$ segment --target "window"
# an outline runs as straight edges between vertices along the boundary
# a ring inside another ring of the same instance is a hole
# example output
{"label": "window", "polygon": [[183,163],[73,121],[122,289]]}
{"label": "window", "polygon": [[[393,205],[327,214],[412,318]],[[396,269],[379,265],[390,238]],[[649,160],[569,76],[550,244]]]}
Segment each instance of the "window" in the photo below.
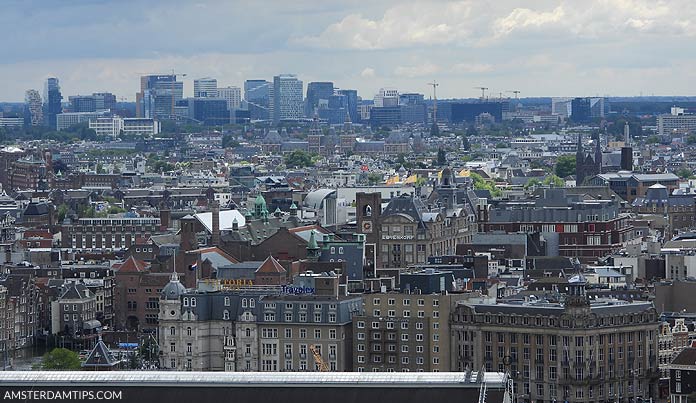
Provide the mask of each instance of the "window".
{"label": "window", "polygon": [[196,298],[193,298],[192,296],[191,301],[191,307],[196,307]]}
{"label": "window", "polygon": [[365,327],[365,322],[363,321],[358,321],[357,324],[357,328],[362,329]]}
{"label": "window", "polygon": [[315,329],[314,332],[314,338],[317,339],[321,339],[321,329]]}
{"label": "window", "polygon": [[170,335],[173,336],[176,334],[176,330],[175,327],[171,326],[173,327],[170,327]]}
{"label": "window", "polygon": [[292,329],[288,328],[286,328],[285,331],[285,338],[289,339],[292,338]]}
{"label": "window", "polygon": [[229,320],[230,318],[230,314],[228,310],[224,310],[223,313],[223,320]]}
{"label": "window", "polygon": [[230,306],[230,297],[225,297],[224,300],[224,305],[226,306]]}
{"label": "window", "polygon": [[187,327],[187,336],[192,336],[192,329],[191,327]]}

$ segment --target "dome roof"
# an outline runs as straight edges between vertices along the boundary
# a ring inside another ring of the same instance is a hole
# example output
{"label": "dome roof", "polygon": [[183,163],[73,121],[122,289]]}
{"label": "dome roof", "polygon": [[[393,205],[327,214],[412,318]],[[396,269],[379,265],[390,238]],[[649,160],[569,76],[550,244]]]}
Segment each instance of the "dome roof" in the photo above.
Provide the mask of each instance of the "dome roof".
{"label": "dome roof", "polygon": [[175,300],[179,299],[182,294],[185,293],[186,289],[183,284],[179,281],[178,274],[174,271],[169,282],[162,290],[162,298],[168,300]]}

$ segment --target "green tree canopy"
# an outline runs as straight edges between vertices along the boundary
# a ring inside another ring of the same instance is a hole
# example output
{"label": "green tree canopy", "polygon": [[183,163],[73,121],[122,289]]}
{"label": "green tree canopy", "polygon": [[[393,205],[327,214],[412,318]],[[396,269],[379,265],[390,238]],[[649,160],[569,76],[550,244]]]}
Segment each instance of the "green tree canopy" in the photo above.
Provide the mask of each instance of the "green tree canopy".
{"label": "green tree canopy", "polygon": [[555,172],[558,177],[563,178],[575,174],[576,166],[576,155],[562,155],[558,157],[556,164]]}
{"label": "green tree canopy", "polygon": [[693,171],[687,168],[678,168],[674,173],[681,178],[686,179],[690,179],[694,177]]}
{"label": "green tree canopy", "polygon": [[81,370],[81,363],[78,355],[76,352],[63,348],[55,348],[43,356],[41,364],[41,369],[50,370]]}
{"label": "green tree canopy", "polygon": [[495,197],[499,197],[502,195],[502,191],[495,186],[492,182],[486,180],[480,175],[476,173],[472,172],[469,177],[473,180],[474,189],[479,190],[488,190],[491,194],[491,196]]}
{"label": "green tree canopy", "polygon": [[289,167],[293,167],[300,168],[312,166],[314,165],[311,154],[302,150],[295,150],[288,154],[285,158],[285,164]]}

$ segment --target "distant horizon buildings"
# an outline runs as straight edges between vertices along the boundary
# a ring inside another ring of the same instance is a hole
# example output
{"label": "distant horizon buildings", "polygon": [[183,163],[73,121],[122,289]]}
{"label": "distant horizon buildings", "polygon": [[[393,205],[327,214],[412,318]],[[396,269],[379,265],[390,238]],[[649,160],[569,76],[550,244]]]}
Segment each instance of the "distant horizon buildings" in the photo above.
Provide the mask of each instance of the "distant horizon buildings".
{"label": "distant horizon buildings", "polygon": [[304,115],[303,82],[297,78],[295,74],[283,74],[274,76],[272,102],[273,107],[272,114],[273,122],[277,123],[283,120],[300,120]]}
{"label": "distant horizon buildings", "polygon": [[244,101],[246,102],[249,112],[251,120],[269,120],[271,117],[271,110],[272,108],[271,101],[273,90],[273,83],[262,79],[251,79],[244,82]]}
{"label": "distant horizon buildings", "polygon": [[51,77],[46,79],[44,86],[44,94],[43,98],[44,104],[44,117],[46,126],[47,126],[53,129],[57,129],[57,120],[56,116],[62,112],[62,95],[60,89],[59,78]]}
{"label": "distant horizon buildings", "polygon": [[218,96],[217,87],[217,79],[208,77],[204,78],[194,79],[194,98],[214,98]]}
{"label": "distant horizon buildings", "polygon": [[40,126],[44,124],[42,100],[41,96],[38,91],[34,89],[26,90],[25,97],[25,113],[24,118],[25,122],[25,126]]}
{"label": "distant horizon buildings", "polygon": [[227,103],[227,108],[230,112],[230,113],[237,109],[239,109],[241,105],[241,88],[234,86],[230,86],[226,87],[220,87],[216,88],[216,98],[224,99]]}
{"label": "distant horizon buildings", "polygon": [[329,100],[334,94],[334,82],[310,82],[307,86],[305,102],[305,117],[313,117],[315,112],[317,112],[322,106],[327,109]]}
{"label": "distant horizon buildings", "polygon": [[140,92],[136,93],[136,117],[153,118],[163,118],[170,117],[175,115],[175,104],[183,99],[183,82],[177,81],[175,75],[146,75],[141,77],[141,88]]}

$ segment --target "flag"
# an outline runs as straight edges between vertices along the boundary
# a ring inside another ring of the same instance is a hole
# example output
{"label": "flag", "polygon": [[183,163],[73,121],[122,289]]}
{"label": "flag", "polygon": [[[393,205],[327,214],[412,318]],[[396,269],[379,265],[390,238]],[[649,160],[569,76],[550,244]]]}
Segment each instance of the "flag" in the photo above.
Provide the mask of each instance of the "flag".
{"label": "flag", "polygon": [[197,268],[197,262],[189,266],[189,268],[191,271],[195,271]]}

